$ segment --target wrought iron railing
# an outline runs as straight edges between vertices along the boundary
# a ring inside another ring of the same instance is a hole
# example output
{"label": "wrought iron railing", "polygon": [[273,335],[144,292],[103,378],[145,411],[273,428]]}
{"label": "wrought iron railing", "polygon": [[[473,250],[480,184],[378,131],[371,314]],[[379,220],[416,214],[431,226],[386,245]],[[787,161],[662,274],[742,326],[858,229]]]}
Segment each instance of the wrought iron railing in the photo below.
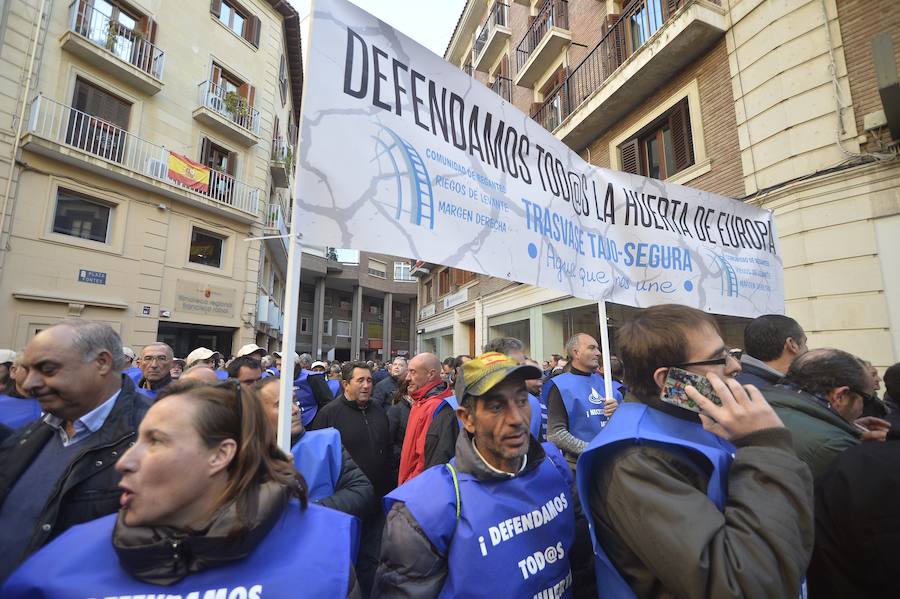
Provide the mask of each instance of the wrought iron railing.
{"label": "wrought iron railing", "polygon": [[129,28],[112,19],[87,3],[80,0],[76,0],[69,5],[69,29],[96,45],[109,51],[117,57],[157,79],[162,80],[165,57],[164,52],[145,38],[145,32]]}
{"label": "wrought iron railing", "polygon": [[510,78],[498,75],[490,85],[490,87],[495,93],[503,98],[507,101],[512,101],[512,81]]}
{"label": "wrought iron railing", "polygon": [[547,0],[533,21],[523,38],[517,46],[516,55],[517,70],[521,70],[528,61],[534,51],[539,45],[551,28],[569,29],[568,18],[568,0]]}
{"label": "wrought iron railing", "polygon": [[508,27],[509,21],[509,5],[498,0],[491,9],[476,33],[473,48],[473,59],[478,57],[481,53],[487,41],[492,30],[498,26]]}
{"label": "wrought iron railing", "polygon": [[199,93],[199,103],[227,118],[239,126],[259,136],[260,126],[260,113],[248,103],[246,99],[232,91],[228,92],[222,87],[210,81],[205,81],[198,85]]}
{"label": "wrought iron railing", "polygon": [[272,141],[272,148],[271,161],[275,163],[283,163],[288,173],[291,174],[293,167],[293,158],[294,150],[292,145],[283,137],[278,137]]}
{"label": "wrought iron railing", "polygon": [[169,162],[171,154],[166,148],[144,140],[109,122],[39,95],[32,103],[28,126],[28,132],[38,137],[79,150],[85,153],[117,164],[126,169],[178,187],[187,192],[196,194],[250,214],[258,214],[260,190],[237,180],[226,173],[210,169],[208,185],[203,188],[189,187],[170,177]]}
{"label": "wrought iron railing", "polygon": [[[555,129],[590,96],[633,54],[668,21],[675,12],[696,0],[637,0],[627,7],[625,12],[610,26],[599,42],[583,60],[571,71],[562,84],[548,94],[543,104],[532,114],[532,118],[551,131]],[[718,4],[721,0],[705,0]]]}

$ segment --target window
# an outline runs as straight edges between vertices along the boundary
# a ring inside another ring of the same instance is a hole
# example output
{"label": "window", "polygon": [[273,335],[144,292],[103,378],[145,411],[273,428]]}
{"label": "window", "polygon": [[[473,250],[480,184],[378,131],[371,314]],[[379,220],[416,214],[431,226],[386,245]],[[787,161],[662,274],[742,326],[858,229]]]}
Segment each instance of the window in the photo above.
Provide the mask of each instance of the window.
{"label": "window", "polygon": [[343,337],[351,337],[351,322],[344,320],[337,320],[336,325],[336,336]]}
{"label": "window", "polygon": [[376,260],[370,258],[368,261],[368,274],[375,277],[379,278],[386,279],[386,263]]}
{"label": "window", "polygon": [[283,107],[286,103],[288,87],[287,64],[287,60],[285,54],[282,53],[279,70],[279,88],[281,96],[281,101]]}
{"label": "window", "polygon": [[332,319],[328,319],[323,322],[323,335],[328,337],[332,336]]}
{"label": "window", "polygon": [[53,232],[107,244],[109,234],[109,227],[112,208],[71,190],[58,188],[57,197],[53,226]]}
{"label": "window", "polygon": [[408,340],[409,336],[409,327],[402,327],[398,326],[393,328],[392,335],[392,341],[404,341]]}
{"label": "window", "polygon": [[453,285],[463,285],[475,279],[475,274],[471,272],[459,269],[452,269],[453,273]]}
{"label": "window", "polygon": [[450,292],[451,286],[451,269],[446,268],[438,273],[438,296],[444,295]]}
{"label": "window", "polygon": [[125,138],[130,112],[130,104],[79,77],[76,81],[72,102],[74,110],[70,111],[66,135],[66,143],[106,159],[121,162],[124,154]]}
{"label": "window", "polygon": [[206,232],[200,229],[194,228],[192,230],[189,257],[189,261],[193,263],[219,268],[222,264],[222,259],[224,243],[224,238],[214,234]]}
{"label": "window", "polygon": [[255,46],[259,48],[260,28],[260,19],[233,0],[211,0],[210,10],[218,19],[226,27]]}
{"label": "window", "polygon": [[310,320],[308,317],[300,317],[300,333],[311,333]]}
{"label": "window", "polygon": [[694,152],[687,98],[685,98],[632,138],[619,145],[619,149],[623,171],[663,180],[694,164]]}
{"label": "window", "polygon": [[382,310],[382,306],[377,303],[370,303],[368,306],[368,310],[370,314],[376,315],[380,315]]}
{"label": "window", "polygon": [[432,279],[424,283],[425,293],[424,292],[425,298],[425,303],[427,304],[433,302],[433,279]]}
{"label": "window", "polygon": [[201,151],[200,162],[214,170],[219,172],[228,174],[233,176],[236,171],[237,154],[217,144],[204,137],[201,142]]}
{"label": "window", "polygon": [[411,276],[410,272],[411,270],[411,266],[409,262],[403,261],[394,262],[394,281],[411,282],[415,281],[415,278]]}
{"label": "window", "polygon": [[300,298],[301,302],[308,303],[314,303],[314,298],[315,292],[313,288],[301,286],[300,293]]}
{"label": "window", "polygon": [[366,328],[367,332],[367,338],[372,339],[379,339],[383,338],[384,334],[384,326],[380,323],[368,323]]}

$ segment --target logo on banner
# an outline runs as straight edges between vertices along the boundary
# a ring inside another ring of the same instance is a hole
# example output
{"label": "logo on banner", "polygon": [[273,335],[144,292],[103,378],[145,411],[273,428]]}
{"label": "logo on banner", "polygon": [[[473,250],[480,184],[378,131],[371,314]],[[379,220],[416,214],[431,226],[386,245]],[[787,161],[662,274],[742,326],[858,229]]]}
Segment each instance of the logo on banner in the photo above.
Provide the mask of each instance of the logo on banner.
{"label": "logo on banner", "polygon": [[375,141],[375,155],[373,159],[379,166],[379,178],[382,182],[375,197],[375,201],[392,210],[395,220],[434,229],[434,192],[428,170],[422,157],[414,146],[387,127],[382,127],[379,135],[372,137]]}
{"label": "logo on banner", "polygon": [[592,387],[590,396],[588,398],[589,402],[598,405],[604,405],[605,400],[596,389]]}
{"label": "logo on banner", "polygon": [[722,296],[727,297],[739,297],[739,283],[735,269],[725,257],[708,250],[709,254],[713,257],[720,270],[719,275],[720,279]]}

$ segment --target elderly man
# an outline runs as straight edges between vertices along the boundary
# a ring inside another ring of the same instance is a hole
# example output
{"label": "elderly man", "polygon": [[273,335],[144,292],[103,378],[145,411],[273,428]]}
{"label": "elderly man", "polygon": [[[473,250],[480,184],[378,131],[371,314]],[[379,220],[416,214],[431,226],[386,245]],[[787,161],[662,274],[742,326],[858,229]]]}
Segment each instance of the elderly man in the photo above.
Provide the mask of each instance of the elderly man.
{"label": "elderly man", "polygon": [[134,441],[138,426],[149,406],[147,400],[137,392],[131,379],[121,374],[124,358],[121,339],[107,324],[71,319],[50,327],[37,334],[27,345],[21,363],[24,390],[40,403],[45,415],[19,431],[0,448],[0,548],[0,580],[5,579],[20,562],[69,527],[119,510],[118,474],[114,467],[116,460]]}
{"label": "elderly man", "polygon": [[[583,519],[578,527],[579,510],[571,472],[561,454],[553,445],[533,442],[528,427],[531,417],[525,381],[540,377],[540,368],[520,363],[497,352],[484,353],[463,365],[458,415],[464,426],[458,437],[454,461],[431,468],[385,497],[388,514],[373,596],[389,598],[409,597],[412,588],[416,598],[453,597],[553,597],[590,596],[591,575],[573,578],[577,556],[587,557],[590,551],[586,542],[576,549],[576,530],[586,531]],[[586,580],[588,588],[577,588]]]}
{"label": "elderly man", "polygon": [[174,359],[174,353],[170,346],[160,341],[146,346],[141,350],[141,367],[143,376],[138,382],[139,391],[151,399],[155,399],[160,390],[172,382],[171,371]]}
{"label": "elderly man", "polygon": [[446,462],[453,456],[454,444],[458,431],[458,423],[455,414],[456,405],[452,387],[443,379],[441,365],[437,355],[425,352],[417,355],[410,360],[407,373],[407,379],[414,390],[410,395],[412,403],[401,453],[398,483],[402,484],[419,474],[432,465]]}
{"label": "elderly man", "polygon": [[784,375],[794,360],[808,351],[806,334],[797,321],[784,315],[771,314],[757,317],[744,328],[744,352],[741,358],[742,371],[736,377],[741,384],[752,384],[761,389],[777,383]]}
{"label": "elderly man", "polygon": [[578,332],[566,342],[566,349],[571,365],[571,369],[548,380],[542,387],[542,399],[548,410],[547,438],[560,448],[573,468],[579,455],[607,423],[623,399],[619,383],[612,381],[613,398],[605,398],[605,377],[598,373],[601,355],[597,341],[590,335]]}
{"label": "elderly man", "polygon": [[862,440],[884,440],[890,428],[888,423],[876,417],[861,417],[865,399],[874,391],[874,383],[863,363],[853,355],[836,349],[815,349],[804,354],[792,362],[781,384],[763,390],[763,394],[792,434],[794,446],[798,456],[809,466],[815,478],[823,474],[836,456],[846,449],[856,445]]}
{"label": "elderly man", "polygon": [[375,384],[372,400],[378,402],[387,411],[392,397],[396,391],[399,383],[406,378],[408,366],[406,358],[398,355],[391,363],[390,366],[389,376]]}

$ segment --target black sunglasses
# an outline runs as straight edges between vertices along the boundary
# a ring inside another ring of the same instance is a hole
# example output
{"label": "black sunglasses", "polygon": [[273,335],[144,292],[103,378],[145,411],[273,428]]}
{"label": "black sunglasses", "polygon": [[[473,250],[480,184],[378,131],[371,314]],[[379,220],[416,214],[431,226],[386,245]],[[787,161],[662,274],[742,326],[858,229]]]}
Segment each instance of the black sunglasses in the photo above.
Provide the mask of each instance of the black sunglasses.
{"label": "black sunglasses", "polygon": [[707,360],[681,363],[672,365],[673,367],[684,368],[692,366],[717,365],[725,365],[730,357],[731,358],[739,362],[743,354],[743,350],[739,349],[725,349],[725,355],[721,357]]}

